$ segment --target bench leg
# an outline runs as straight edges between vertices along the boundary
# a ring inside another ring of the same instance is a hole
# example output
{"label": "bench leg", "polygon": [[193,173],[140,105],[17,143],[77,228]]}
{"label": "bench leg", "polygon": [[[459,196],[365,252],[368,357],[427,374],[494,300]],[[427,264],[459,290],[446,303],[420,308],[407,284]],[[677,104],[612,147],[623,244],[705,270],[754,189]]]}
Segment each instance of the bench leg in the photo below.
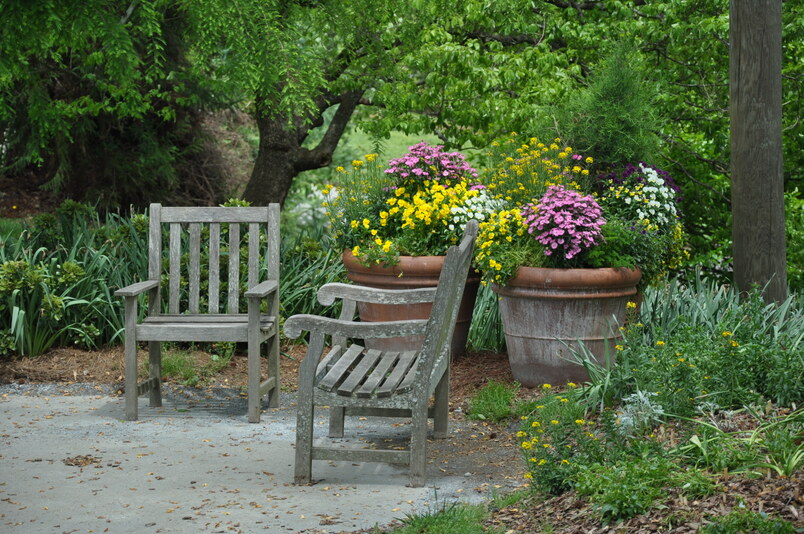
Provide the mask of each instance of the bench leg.
{"label": "bench leg", "polygon": [[260,388],[261,379],[260,358],[260,344],[258,339],[254,339],[254,334],[250,332],[248,346],[248,370],[247,401],[248,405],[247,412],[248,422],[257,424],[260,420],[261,403]]}
{"label": "bench leg", "polygon": [[422,407],[415,407],[412,411],[412,421],[410,451],[410,487],[420,487],[424,486],[426,478],[426,457],[427,425],[428,415],[426,405]]}
{"label": "bench leg", "polygon": [[280,361],[279,336],[277,333],[270,341],[268,347],[268,354],[267,358],[268,362],[268,377],[275,377],[275,386],[269,397],[268,408],[279,408],[280,376]]}
{"label": "bench leg", "polygon": [[312,401],[312,392],[304,392],[300,390],[299,395],[297,411],[296,441],[295,460],[295,484],[306,484],[310,483],[312,476],[312,454],[313,432],[313,419],[314,413]]}
{"label": "bench leg", "polygon": [[433,418],[434,424],[434,439],[443,439],[447,437],[448,427],[448,413],[449,405],[448,401],[449,395],[449,369],[447,369],[437,384],[434,394],[435,401]]}
{"label": "bench leg", "polygon": [[161,342],[155,341],[148,342],[149,352],[149,374],[151,386],[149,393],[149,401],[151,407],[162,407],[161,384]]}
{"label": "bench leg", "polygon": [[135,330],[136,326],[137,310],[137,303],[136,298],[126,298],[125,303],[125,323],[124,346],[125,368],[125,416],[127,420],[134,421],[138,419],[138,404],[137,385],[138,381],[137,372],[137,343]]}

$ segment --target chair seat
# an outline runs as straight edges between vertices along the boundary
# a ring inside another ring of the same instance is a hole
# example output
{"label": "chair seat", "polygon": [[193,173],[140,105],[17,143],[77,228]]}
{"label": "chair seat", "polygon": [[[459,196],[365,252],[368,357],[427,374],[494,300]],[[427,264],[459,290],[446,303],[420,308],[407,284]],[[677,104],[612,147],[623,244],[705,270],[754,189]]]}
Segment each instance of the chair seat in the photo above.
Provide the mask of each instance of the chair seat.
{"label": "chair seat", "polygon": [[[345,351],[335,363],[331,364],[334,355],[332,352],[320,362],[317,374],[320,378],[315,385],[320,389],[327,392],[335,392],[341,396],[365,398],[381,398],[408,392],[412,386],[419,360],[419,353],[415,351],[383,351],[375,349],[367,349],[354,343]],[[336,347],[333,351],[339,353],[341,347]]]}
{"label": "chair seat", "polygon": [[[141,323],[136,326],[136,334],[138,339],[145,341],[186,341],[191,340],[201,342],[209,341],[226,342],[248,342],[248,316],[244,314],[227,314],[205,315],[183,314],[181,315],[161,315],[147,318]],[[260,330],[261,338],[265,339],[273,335],[277,330],[276,317],[269,315],[260,315]]]}

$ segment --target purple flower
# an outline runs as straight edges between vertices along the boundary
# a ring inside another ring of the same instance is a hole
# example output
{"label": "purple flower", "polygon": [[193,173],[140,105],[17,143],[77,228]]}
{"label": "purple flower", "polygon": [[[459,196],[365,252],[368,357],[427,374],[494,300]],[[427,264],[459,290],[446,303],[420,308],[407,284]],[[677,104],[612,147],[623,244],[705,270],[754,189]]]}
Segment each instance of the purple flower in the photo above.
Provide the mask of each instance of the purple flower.
{"label": "purple flower", "polygon": [[524,207],[521,213],[530,234],[537,234],[533,237],[545,247],[545,255],[551,256],[554,250],[561,253],[566,260],[570,260],[585,250],[597,244],[602,235],[600,230],[607,221],[603,218],[601,208],[591,195],[583,196],[576,191],[566,189],[560,185],[549,187],[537,206],[529,204]]}
{"label": "purple flower", "polygon": [[462,180],[470,177],[475,178],[479,175],[465,160],[465,156],[458,152],[444,152],[441,145],[432,146],[423,141],[415,145],[410,146],[408,154],[401,157],[390,160],[388,169],[384,173],[395,175],[402,180],[409,178],[428,179],[441,179]]}

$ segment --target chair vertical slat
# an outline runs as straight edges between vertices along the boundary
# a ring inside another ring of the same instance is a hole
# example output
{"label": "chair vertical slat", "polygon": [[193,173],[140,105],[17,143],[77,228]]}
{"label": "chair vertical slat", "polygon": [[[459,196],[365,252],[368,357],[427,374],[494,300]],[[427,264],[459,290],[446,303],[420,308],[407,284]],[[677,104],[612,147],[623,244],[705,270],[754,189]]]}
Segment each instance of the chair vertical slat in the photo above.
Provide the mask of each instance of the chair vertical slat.
{"label": "chair vertical slat", "polygon": [[239,301],[239,271],[240,225],[232,222],[229,226],[229,261],[228,284],[228,313],[234,314],[238,313]]}
{"label": "chair vertical slat", "polygon": [[189,231],[190,240],[189,245],[189,270],[188,274],[189,288],[189,296],[188,309],[191,314],[199,314],[200,262],[200,224],[194,223],[190,224]]}
{"label": "chair vertical slat", "polygon": [[180,285],[181,225],[178,223],[170,223],[169,268],[169,313],[174,314],[179,314],[179,289]]}
{"label": "chair vertical slat", "polygon": [[259,281],[259,273],[260,253],[259,249],[260,233],[260,225],[257,223],[249,223],[248,266],[248,288],[254,287]]}
{"label": "chair vertical slat", "polygon": [[220,223],[211,223],[209,227],[210,232],[209,251],[209,313],[217,314],[219,310],[220,288]]}
{"label": "chair vertical slat", "polygon": [[[148,280],[160,280],[162,267],[162,235],[161,212],[161,205],[157,203],[151,203],[149,210],[149,257]],[[148,314],[154,316],[159,314],[161,310],[161,297],[158,285],[151,293],[151,297],[148,301]]]}
{"label": "chair vertical slat", "polygon": [[279,256],[280,242],[280,210],[278,204],[273,204],[269,206],[268,223],[266,230],[267,242],[266,262],[267,274],[266,272],[267,279],[278,279],[280,270],[280,260]]}

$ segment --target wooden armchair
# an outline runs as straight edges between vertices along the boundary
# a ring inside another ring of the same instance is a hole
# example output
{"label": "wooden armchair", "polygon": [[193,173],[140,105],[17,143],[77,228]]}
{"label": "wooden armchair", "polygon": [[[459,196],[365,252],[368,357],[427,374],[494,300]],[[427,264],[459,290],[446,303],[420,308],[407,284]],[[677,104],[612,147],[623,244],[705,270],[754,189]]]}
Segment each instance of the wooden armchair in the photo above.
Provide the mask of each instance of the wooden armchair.
{"label": "wooden armchair", "polygon": [[[114,295],[125,297],[125,414],[127,420],[136,420],[138,416],[137,396],[149,392],[151,406],[161,406],[161,342],[246,342],[248,346],[248,422],[259,422],[261,397],[271,391],[268,407],[277,407],[279,398],[278,284],[279,280],[279,204],[272,204],[266,207],[165,207],[151,203],[149,217],[149,279],[117,290]],[[149,378],[139,384],[137,374],[137,348],[140,341],[147,341],[149,349]],[[268,380],[261,382],[260,347],[267,341]],[[148,294],[148,310],[144,320],[138,323],[138,295]],[[247,278],[247,289],[242,294],[246,302],[246,313],[240,313],[242,278]],[[165,281],[167,293],[167,313],[163,313],[161,286]],[[241,251],[241,224],[246,226],[248,241]],[[247,252],[246,271],[241,276],[241,255]],[[266,313],[260,311],[264,299],[267,303]],[[223,236],[229,238],[222,247]],[[209,273],[202,277],[204,267]],[[168,228],[163,237],[163,225]]]}
{"label": "wooden armchair", "polygon": [[[437,288],[398,290],[386,290],[343,284],[327,284],[320,289],[318,297],[322,305],[332,304],[336,298],[343,298],[343,310],[339,319],[308,315],[295,315],[287,319],[284,326],[286,337],[297,338],[304,331],[311,331],[308,350],[299,370],[295,481],[300,484],[309,483],[312,475],[312,460],[337,460],[379,462],[410,465],[410,486],[419,487],[425,483],[427,417],[434,418],[434,437],[445,438],[447,432],[450,344],[466,280],[472,259],[478,228],[477,221],[470,221],[460,244],[449,249]],[[343,437],[344,415],[411,417],[412,422],[409,450],[377,450],[315,446],[313,442],[314,405],[330,407],[330,437]],[[356,301],[401,304],[434,302],[429,320],[418,320],[363,323],[352,321]],[[424,341],[420,350],[402,352],[367,349],[356,343],[348,343],[348,339],[366,339],[424,334]],[[331,340],[331,348],[322,359],[327,335]],[[435,400],[434,409],[429,408],[431,395]]]}

